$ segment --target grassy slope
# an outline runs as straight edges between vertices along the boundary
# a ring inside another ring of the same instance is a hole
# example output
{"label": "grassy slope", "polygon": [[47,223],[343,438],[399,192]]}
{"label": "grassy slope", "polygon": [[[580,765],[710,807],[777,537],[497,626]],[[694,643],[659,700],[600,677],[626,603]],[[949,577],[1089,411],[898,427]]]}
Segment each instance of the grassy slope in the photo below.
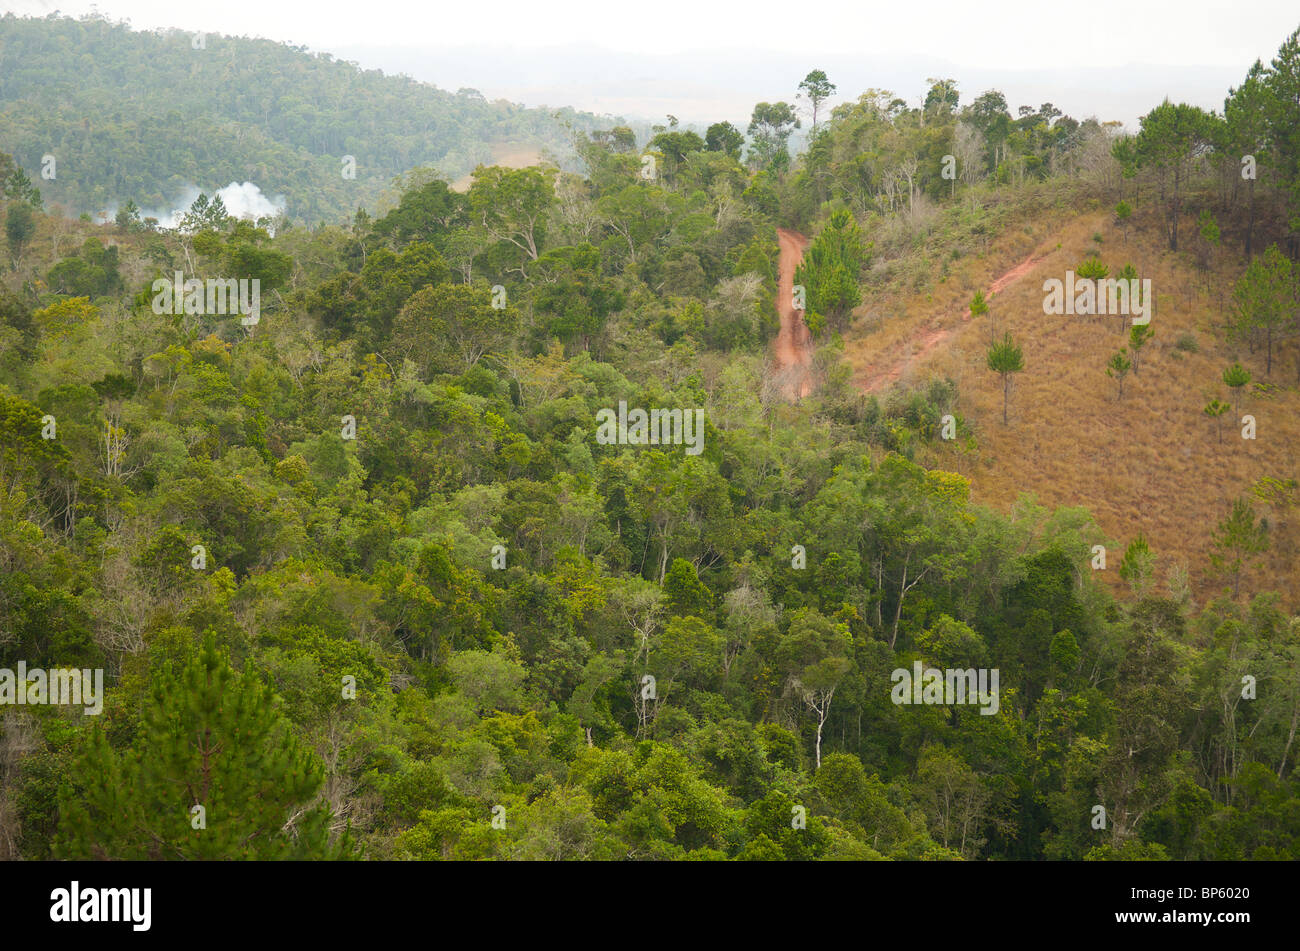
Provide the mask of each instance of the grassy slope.
{"label": "grassy slope", "polygon": [[[939,373],[958,382],[959,412],[978,435],[979,453],[966,456],[947,443],[926,463],[960,471],[971,479],[973,498],[1005,512],[1022,492],[1034,492],[1043,505],[1087,507],[1118,546],[1108,549],[1108,580],[1116,585],[1122,547],[1141,530],[1158,556],[1154,580],[1163,591],[1168,568],[1182,561],[1189,568],[1193,596],[1202,603],[1223,587],[1210,574],[1211,533],[1233,499],[1262,477],[1300,478],[1300,389],[1296,384],[1296,347],[1291,343],[1274,362],[1271,395],[1256,391],[1245,399],[1242,410],[1258,419],[1258,439],[1246,442],[1225,415],[1221,446],[1201,408],[1213,397],[1229,398],[1220,373],[1237,358],[1260,380],[1263,376],[1264,355],[1226,342],[1217,319],[1244,264],[1236,247],[1222,250],[1210,287],[1189,254],[1170,254],[1149,204],[1126,240],[1107,212],[1045,212],[1027,226],[1005,229],[983,253],[959,259],[930,295],[908,294],[896,288],[870,295],[859,312],[889,315],[890,320],[856,324],[846,347],[862,388],[876,390]],[[1042,315],[1042,282],[1081,262],[1092,247],[1114,271],[1130,260],[1152,284],[1157,304],[1140,374],[1127,376],[1122,403],[1103,364],[1123,342],[1114,321]],[[1026,368],[1013,387],[1010,425],[1003,427],[1001,379],[985,367],[989,319],[967,320],[966,309],[971,294],[1029,257],[1042,258],[990,302],[999,336],[1008,329],[1024,349]],[[1255,503],[1276,524],[1270,551],[1243,583],[1243,590],[1278,590],[1293,608],[1300,603],[1300,575],[1296,565],[1298,513],[1275,512]],[[1184,332],[1195,335],[1200,351],[1187,354],[1174,346]],[[1182,232],[1189,247],[1198,240],[1190,221]]]}

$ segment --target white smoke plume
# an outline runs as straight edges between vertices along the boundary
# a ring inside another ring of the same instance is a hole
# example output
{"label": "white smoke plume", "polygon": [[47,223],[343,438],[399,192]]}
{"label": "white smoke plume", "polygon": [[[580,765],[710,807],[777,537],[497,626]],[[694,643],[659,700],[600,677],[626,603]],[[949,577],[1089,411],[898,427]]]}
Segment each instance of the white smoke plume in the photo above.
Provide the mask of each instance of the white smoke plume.
{"label": "white smoke plume", "polygon": [[[286,205],[285,195],[267,197],[256,184],[247,181],[242,183],[233,182],[215,192],[215,196],[220,197],[231,217],[255,221],[263,217],[274,217],[285,211]],[[141,219],[152,217],[158,219],[158,227],[166,229],[175,228],[202,191],[197,186],[187,185],[176,203],[171,208],[141,209],[140,214]],[[115,217],[117,208],[103,214],[103,219],[111,221]]]}

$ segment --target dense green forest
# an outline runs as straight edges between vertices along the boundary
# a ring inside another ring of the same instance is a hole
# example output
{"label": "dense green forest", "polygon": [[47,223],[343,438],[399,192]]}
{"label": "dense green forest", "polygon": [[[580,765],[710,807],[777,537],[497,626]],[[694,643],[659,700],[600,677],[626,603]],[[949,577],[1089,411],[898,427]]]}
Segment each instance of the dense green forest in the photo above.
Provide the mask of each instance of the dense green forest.
{"label": "dense green forest", "polygon": [[592,129],[596,118],[569,110],[530,109],[502,101],[489,102],[473,89],[451,93],[425,84],[266,40],[173,31],[141,32],[100,17],[24,19],[8,14],[0,18],[0,146],[35,178],[46,155],[55,157],[54,177],[41,182],[44,198],[75,213],[112,215],[129,201],[141,209],[169,209],[192,187],[209,193],[232,182],[253,181],[267,196],[284,196],[287,216],[299,222],[337,220],[363,206],[372,208],[395,176],[419,165],[435,165],[453,181],[492,158],[494,149],[522,146],[568,155],[568,126]]}
{"label": "dense green forest", "polygon": [[[842,338],[862,297],[892,287],[927,293],[949,263],[1050,208],[1140,205],[1163,243],[1212,205],[1224,238],[1261,262],[1241,277],[1239,319],[1223,332],[1292,356],[1300,286],[1291,267],[1300,221],[1300,30],[1228,96],[1224,115],[1169,103],[1154,106],[1136,136],[1041,105],[1017,110],[994,90],[964,102],[953,80],[937,80],[919,106],[877,89],[819,116],[806,152],[791,156],[792,104],[759,103],[746,130],[719,121],[702,136],[668,124],[642,143],[628,127],[570,131],[581,169],[478,167],[464,195],[420,164],[437,140],[445,175],[481,141],[543,121],[250,40],[232,67],[215,39],[200,61],[180,37],[132,35],[98,22],[5,20],[0,38],[4,141],[19,158],[0,157],[8,256],[0,327],[0,666],[105,668],[103,713],[53,706],[4,707],[0,728],[0,858],[800,859],[1255,859],[1300,858],[1300,623],[1296,605],[1247,570],[1269,542],[1269,526],[1244,499],[1218,526],[1215,583],[1198,591],[1156,583],[1142,536],[1111,556],[1121,587],[1097,580],[1095,545],[1113,544],[1082,507],[1049,509],[1027,495],[1007,513],[972,503],[968,478],[931,464],[948,415],[968,441],[954,380],[933,378],[877,398],[852,386]],[[335,223],[265,230],[202,199],[176,231],[156,231],[129,214],[103,227],[44,214],[42,204],[160,199],[177,178],[219,180],[227,168],[298,196],[302,218],[338,213]],[[798,271],[816,346],[816,392],[793,401],[768,360],[778,320],[778,227],[815,235]],[[158,312],[153,281],[185,278],[260,280],[260,315]],[[896,702],[896,672],[914,666],[999,672],[993,706]],[[621,407],[704,412],[700,447],[598,439],[599,417]],[[143,42],[203,134],[96,90],[132,91]],[[359,192],[340,190],[335,156],[354,150],[376,178],[404,173],[400,201],[383,214],[355,211]],[[48,143],[114,165],[87,193],[28,175]],[[167,125],[169,141],[211,149],[180,168],[141,148],[151,121]],[[791,96],[823,102],[831,81],[816,70]],[[1261,171],[1245,188],[1236,173],[1247,150]],[[238,122],[208,125],[216,103]]]}

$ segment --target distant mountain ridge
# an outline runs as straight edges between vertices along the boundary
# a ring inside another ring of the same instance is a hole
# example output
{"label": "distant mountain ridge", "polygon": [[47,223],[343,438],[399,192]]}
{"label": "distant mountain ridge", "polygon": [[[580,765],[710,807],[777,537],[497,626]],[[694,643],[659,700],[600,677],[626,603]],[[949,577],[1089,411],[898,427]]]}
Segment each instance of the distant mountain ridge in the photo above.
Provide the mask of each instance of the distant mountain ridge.
{"label": "distant mountain ridge", "polygon": [[[434,165],[448,178],[459,178],[504,150],[532,149],[564,161],[571,153],[567,124],[583,130],[609,125],[613,120],[575,111],[528,108],[500,100],[491,103],[472,89],[451,93],[433,86],[273,41],[171,30],[147,32],[101,18],[19,18],[10,14],[0,18],[0,151],[10,152],[39,185],[46,202],[59,203],[73,213],[109,213],[128,200],[145,209],[171,207],[178,197],[195,188],[210,193],[232,182],[254,182],[267,196],[283,196],[289,218],[303,222],[337,220],[374,204],[396,176],[417,166]],[[40,178],[43,159],[53,155],[53,178]],[[347,155],[355,159],[355,177],[348,177]]]}

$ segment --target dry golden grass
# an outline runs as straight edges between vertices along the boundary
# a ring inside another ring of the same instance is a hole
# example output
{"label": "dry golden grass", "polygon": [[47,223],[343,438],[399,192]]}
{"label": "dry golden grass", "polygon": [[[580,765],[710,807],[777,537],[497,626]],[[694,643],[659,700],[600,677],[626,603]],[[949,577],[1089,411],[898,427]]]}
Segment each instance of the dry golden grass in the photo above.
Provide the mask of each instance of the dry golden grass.
{"label": "dry golden grass", "polygon": [[[974,460],[945,444],[926,463],[960,471],[971,479],[973,500],[1006,512],[1020,493],[1033,492],[1047,506],[1085,506],[1118,547],[1108,547],[1108,582],[1117,585],[1119,559],[1128,541],[1143,531],[1158,559],[1154,580],[1162,591],[1168,568],[1181,563],[1188,567],[1193,595],[1201,604],[1224,588],[1210,572],[1211,533],[1236,496],[1247,495],[1260,477],[1299,478],[1300,390],[1296,385],[1296,344],[1290,342],[1273,360],[1274,394],[1246,396],[1239,414],[1222,417],[1222,445],[1201,408],[1212,398],[1230,399],[1220,374],[1237,359],[1263,380],[1264,356],[1226,342],[1216,317],[1229,295],[1244,262],[1224,260],[1212,291],[1185,255],[1170,254],[1154,221],[1139,234],[1132,226],[1126,243],[1108,214],[1094,212],[1041,223],[1034,237],[1018,229],[994,242],[985,256],[962,260],[932,296],[868,299],[861,311],[889,315],[881,327],[852,335],[845,348],[860,386],[873,392],[893,383],[947,374],[958,383],[959,411],[976,434],[980,448]],[[1043,281],[1078,265],[1094,247],[1113,273],[1129,261],[1151,282],[1156,304],[1151,323],[1156,336],[1143,350],[1140,372],[1126,377],[1122,402],[1104,368],[1107,360],[1128,338],[1118,332],[1117,319],[1043,315]],[[989,301],[998,336],[1009,330],[1024,350],[1025,371],[1014,378],[1009,425],[1002,425],[1002,381],[986,367],[990,317],[967,320],[967,303],[977,287],[987,291],[997,277],[1030,257],[1041,259]],[[1242,592],[1277,590],[1292,611],[1300,605],[1300,581],[1296,567],[1297,515],[1255,502],[1257,514],[1267,514],[1274,527],[1270,550],[1243,582]],[[1257,418],[1257,440],[1242,440],[1239,418],[1245,412]],[[1200,352],[1179,352],[1174,344],[1185,331],[1195,335]],[[1190,221],[1184,232],[1189,245],[1196,239]]]}

